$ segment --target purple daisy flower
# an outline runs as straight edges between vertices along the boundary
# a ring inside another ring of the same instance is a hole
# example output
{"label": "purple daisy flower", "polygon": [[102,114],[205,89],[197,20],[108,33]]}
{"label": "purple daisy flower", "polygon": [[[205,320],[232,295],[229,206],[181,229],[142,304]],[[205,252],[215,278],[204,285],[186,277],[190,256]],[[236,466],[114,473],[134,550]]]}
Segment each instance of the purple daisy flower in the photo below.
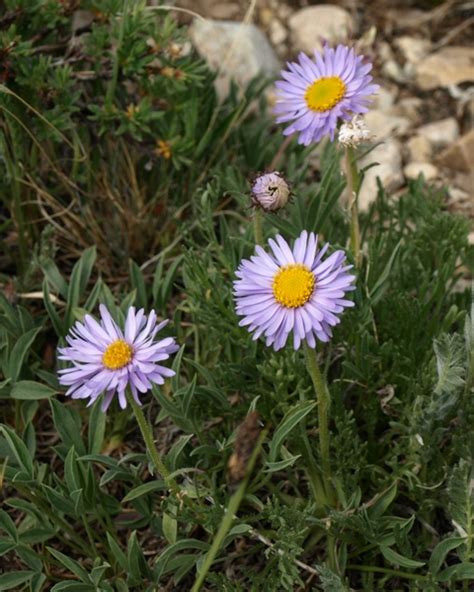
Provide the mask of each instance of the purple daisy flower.
{"label": "purple daisy flower", "polygon": [[314,61],[303,53],[299,53],[299,63],[295,62],[287,63],[289,69],[281,72],[283,79],[276,82],[277,92],[277,101],[274,111],[277,115],[277,123],[293,121],[284,131],[285,136],[299,131],[298,143],[306,145],[318,141],[324,136],[329,135],[333,141],[338,119],[349,120],[356,114],[367,113],[371,95],[378,90],[379,86],[371,83],[373,78],[368,74],[372,68],[372,63],[363,63],[363,56],[356,56],[354,49],[339,44],[336,49],[325,47],[322,52],[315,51]]}
{"label": "purple daisy flower", "polygon": [[303,231],[291,250],[286,241],[279,234],[268,242],[274,254],[268,254],[261,246],[256,246],[256,255],[249,260],[242,260],[236,274],[239,279],[234,282],[234,292],[237,314],[244,317],[238,325],[248,327],[255,340],[264,334],[267,346],[272,345],[276,351],[284,346],[289,335],[293,330],[293,346],[297,350],[304,339],[311,348],[316,347],[316,338],[326,343],[332,336],[332,327],[340,322],[339,314],[347,307],[355,306],[352,301],[344,299],[345,293],[356,288],[352,285],[356,277],[348,272],[353,266],[347,265],[345,251],[337,250],[324,260],[323,258],[329,247],[328,243],[318,250],[318,238],[316,234]]}
{"label": "purple daisy flower", "polygon": [[101,394],[105,393],[102,403],[102,410],[106,412],[116,392],[121,409],[126,408],[127,404],[125,391],[128,385],[136,402],[141,405],[137,392],[144,393],[151,389],[152,383],[163,384],[164,378],[174,376],[175,372],[157,363],[167,359],[179,349],[172,336],[155,342],[155,336],[169,321],[163,321],[157,325],[157,315],[153,309],[147,317],[142,309],[136,311],[135,307],[129,307],[123,333],[111,316],[104,304],[99,306],[101,322],[86,314],[82,322],[76,322],[66,339],[69,346],[58,349],[59,359],[72,362],[73,366],[59,371],[59,380],[61,384],[69,387],[65,394],[77,399],[90,399],[88,406],[93,404]]}

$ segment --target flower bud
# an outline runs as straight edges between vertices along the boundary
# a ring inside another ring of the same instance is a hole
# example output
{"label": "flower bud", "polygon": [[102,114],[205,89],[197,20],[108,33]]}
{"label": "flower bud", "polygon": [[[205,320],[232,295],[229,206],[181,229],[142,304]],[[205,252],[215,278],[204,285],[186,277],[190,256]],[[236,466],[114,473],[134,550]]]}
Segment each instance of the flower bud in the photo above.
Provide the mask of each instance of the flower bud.
{"label": "flower bud", "polygon": [[280,173],[275,171],[258,176],[254,181],[251,188],[252,194],[252,203],[256,206],[261,208],[265,211],[275,211],[285,206],[289,199],[290,195],[290,189],[287,183]]}

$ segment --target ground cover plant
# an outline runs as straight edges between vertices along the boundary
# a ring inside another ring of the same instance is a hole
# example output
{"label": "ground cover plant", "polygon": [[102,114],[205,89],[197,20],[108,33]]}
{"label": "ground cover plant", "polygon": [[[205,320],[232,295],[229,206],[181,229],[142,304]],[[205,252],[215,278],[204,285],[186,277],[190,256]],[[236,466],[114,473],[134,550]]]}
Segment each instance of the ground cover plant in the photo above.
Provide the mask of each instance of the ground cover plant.
{"label": "ground cover plant", "polygon": [[255,80],[246,90],[233,85],[226,99],[216,97],[213,74],[187,44],[186,35],[164,9],[126,0],[59,2],[8,0],[0,19],[1,84],[0,207],[0,484],[0,590],[38,591],[215,590],[229,591],[470,590],[474,578],[473,425],[474,415],[471,293],[459,287],[460,277],[473,272],[468,250],[468,222],[445,208],[445,194],[417,179],[396,199],[381,187],[369,211],[359,213],[356,198],[365,173],[358,162],[372,147],[362,120],[351,117],[371,107],[368,98],[375,91],[366,61],[348,48],[326,49],[317,56],[299,56],[277,83],[277,122],[264,97],[269,81]]}

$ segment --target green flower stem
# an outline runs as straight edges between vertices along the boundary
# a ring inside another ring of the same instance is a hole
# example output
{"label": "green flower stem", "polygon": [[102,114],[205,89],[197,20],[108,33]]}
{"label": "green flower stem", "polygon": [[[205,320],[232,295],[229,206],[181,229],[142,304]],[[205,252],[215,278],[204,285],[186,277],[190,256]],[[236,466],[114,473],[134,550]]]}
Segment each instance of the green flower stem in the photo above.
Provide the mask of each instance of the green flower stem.
{"label": "green flower stem", "polygon": [[197,576],[193,586],[190,592],[198,592],[201,588],[212,565],[231,527],[243,498],[254,466],[264,440],[269,430],[264,429],[261,434],[249,460],[246,469],[246,475],[231,498],[217,533],[207,554],[206,555],[201,569]]}
{"label": "green flower stem", "polygon": [[263,240],[262,219],[262,213],[260,209],[256,206],[254,213],[253,221],[254,223],[254,230],[255,240],[256,244],[261,245],[263,244]]}
{"label": "green flower stem", "polygon": [[316,393],[318,409],[319,437],[323,480],[326,492],[327,501],[334,504],[334,492],[332,482],[330,463],[329,429],[328,424],[330,405],[330,394],[325,380],[322,375],[317,361],[317,357],[315,349],[309,347],[305,341],[305,353],[308,371],[311,377]]}
{"label": "green flower stem", "polygon": [[348,203],[350,215],[350,242],[351,250],[353,254],[356,267],[360,267],[361,259],[361,246],[358,207],[358,193],[359,175],[355,159],[354,149],[351,147],[346,147],[345,152],[345,163],[347,183],[348,192],[349,196]]}
{"label": "green flower stem", "polygon": [[[303,419],[300,425],[301,441],[302,446],[300,450],[306,466],[307,477],[312,490],[316,505],[316,508],[320,508],[327,504],[326,494],[324,486],[321,479],[320,471],[311,448],[308,437],[306,427],[306,419]],[[300,401],[305,400],[301,394]]]}
{"label": "green flower stem", "polygon": [[140,406],[136,402],[130,392],[126,394],[128,401],[131,406],[140,429],[148,452],[155,468],[161,475],[170,491],[176,495],[180,493],[179,487],[176,482],[171,476],[169,471],[163,462],[157,449],[155,444],[151,428],[146,419]]}

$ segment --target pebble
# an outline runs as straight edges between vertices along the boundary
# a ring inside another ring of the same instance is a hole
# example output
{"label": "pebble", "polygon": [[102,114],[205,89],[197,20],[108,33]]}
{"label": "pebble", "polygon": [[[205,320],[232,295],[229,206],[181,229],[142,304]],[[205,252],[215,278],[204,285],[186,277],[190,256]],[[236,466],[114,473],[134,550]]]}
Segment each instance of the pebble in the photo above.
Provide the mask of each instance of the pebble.
{"label": "pebble", "polygon": [[408,179],[417,179],[421,174],[426,181],[433,180],[439,176],[439,171],[435,166],[430,163],[426,162],[412,162],[404,167],[403,171],[405,175]]}
{"label": "pebble", "polygon": [[452,169],[468,173],[474,171],[474,161],[473,157],[474,153],[474,129],[472,129],[460,138],[453,144],[444,150],[440,155],[438,161],[442,165]]}
{"label": "pebble", "polygon": [[286,41],[288,35],[287,30],[282,24],[279,20],[273,20],[269,27],[269,34],[271,42],[276,46],[280,45]]}
{"label": "pebble", "polygon": [[459,137],[459,127],[458,123],[454,117],[450,117],[445,119],[439,120],[425,125],[418,128],[417,133],[425,138],[435,147],[444,147],[456,141]]}
{"label": "pebble", "polygon": [[430,90],[439,87],[446,87],[474,80],[474,47],[453,46],[443,48],[437,52],[430,55],[419,61],[416,67],[416,82],[419,88],[423,90]]}
{"label": "pebble", "polygon": [[407,97],[397,102],[394,112],[398,115],[408,118],[413,124],[418,124],[421,120],[421,111],[423,107],[423,100],[418,97]]}
{"label": "pebble", "polygon": [[409,36],[401,36],[395,40],[395,45],[398,47],[406,61],[412,64],[419,62],[422,58],[426,56],[430,49],[431,45],[429,41],[425,39],[421,39]]}
{"label": "pebble", "polygon": [[381,86],[377,92],[374,96],[373,101],[371,105],[371,109],[375,109],[384,112],[390,111],[393,106],[395,102],[396,96],[396,90],[390,90],[385,86]]}
{"label": "pebble", "polygon": [[398,136],[406,134],[410,127],[410,121],[406,118],[386,113],[386,112],[373,109],[368,112],[364,117],[366,123],[376,141],[382,140],[391,136]]}
{"label": "pebble", "polygon": [[356,28],[351,15],[341,7],[327,4],[319,4],[321,5],[306,7],[298,10],[289,18],[289,26],[292,42],[295,50],[312,54],[314,49],[321,49],[324,41],[330,45],[334,45],[338,43],[347,41]]}
{"label": "pebble", "polygon": [[428,162],[431,160],[432,152],[432,146],[429,140],[425,136],[419,135],[414,135],[407,143],[407,148],[410,162]]}

